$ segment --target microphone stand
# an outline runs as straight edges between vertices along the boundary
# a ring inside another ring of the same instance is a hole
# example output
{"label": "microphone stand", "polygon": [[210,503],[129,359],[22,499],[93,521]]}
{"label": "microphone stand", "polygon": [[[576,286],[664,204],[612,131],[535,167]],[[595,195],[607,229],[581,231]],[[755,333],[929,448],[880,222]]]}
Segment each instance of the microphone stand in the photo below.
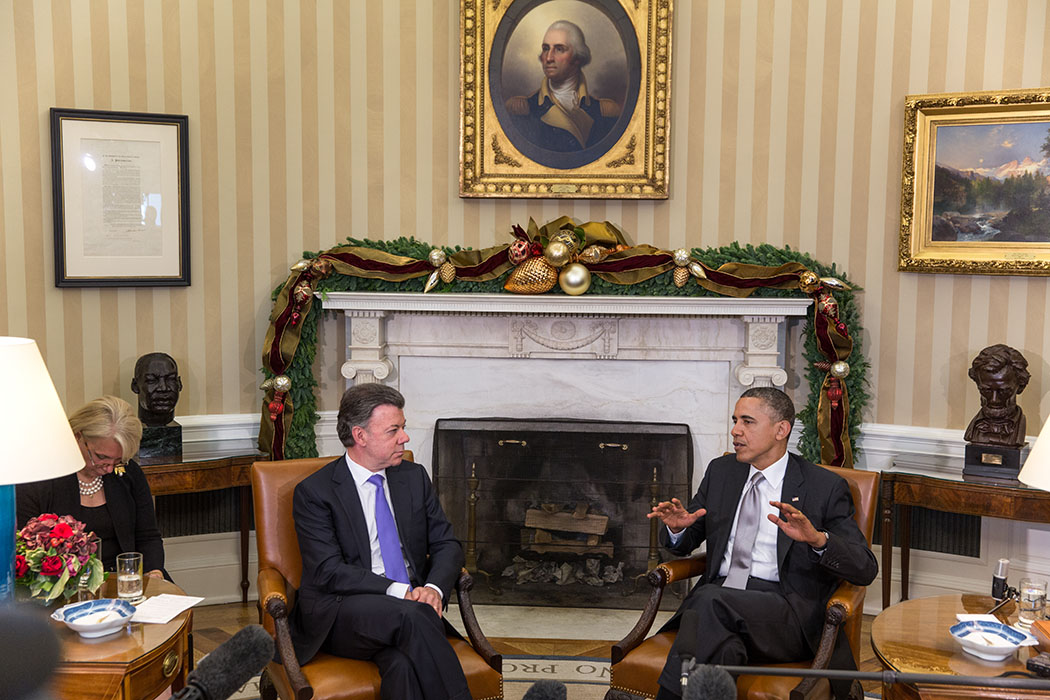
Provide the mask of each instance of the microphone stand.
{"label": "microphone stand", "polygon": [[828,669],[783,668],[772,667],[713,665],[717,669],[721,669],[733,675],[816,677],[832,680],[841,680],[880,681],[884,684],[890,685],[899,683],[910,684],[928,684],[962,686],[973,686],[1019,690],[1037,690],[1050,693],[1050,679],[1041,679],[1029,677],[973,676],[920,673],[905,673],[889,670],[878,672],[868,672]]}

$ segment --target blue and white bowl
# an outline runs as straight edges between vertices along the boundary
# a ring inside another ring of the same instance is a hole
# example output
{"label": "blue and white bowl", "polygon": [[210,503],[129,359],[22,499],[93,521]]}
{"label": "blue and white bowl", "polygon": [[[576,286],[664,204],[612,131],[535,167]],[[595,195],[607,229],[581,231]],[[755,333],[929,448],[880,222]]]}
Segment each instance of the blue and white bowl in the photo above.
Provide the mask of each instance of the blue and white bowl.
{"label": "blue and white bowl", "polygon": [[1002,661],[1014,654],[1027,639],[1027,635],[1002,623],[979,620],[958,622],[950,627],[950,633],[962,646],[964,651],[980,658],[991,661]]}
{"label": "blue and white bowl", "polygon": [[52,613],[52,618],[65,624],[84,638],[93,638],[108,635],[118,631],[126,625],[136,610],[132,604],[124,600],[114,599],[99,599],[69,604]]}

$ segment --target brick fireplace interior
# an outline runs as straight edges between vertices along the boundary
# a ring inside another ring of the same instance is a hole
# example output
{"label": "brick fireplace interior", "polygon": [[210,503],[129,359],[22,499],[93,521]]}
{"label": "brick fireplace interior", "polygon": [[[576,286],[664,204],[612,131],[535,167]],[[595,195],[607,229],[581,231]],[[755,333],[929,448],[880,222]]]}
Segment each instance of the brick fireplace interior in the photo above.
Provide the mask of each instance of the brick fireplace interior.
{"label": "brick fireplace interior", "polygon": [[[649,594],[643,575],[668,554],[657,547],[655,522],[645,518],[656,499],[688,495],[692,481],[693,449],[688,425],[563,419],[458,418],[437,420],[432,466],[435,484],[442,505],[466,549],[468,569],[476,576],[473,598],[477,603],[559,606],[641,607]],[[663,605],[673,609],[679,601],[670,595]]]}

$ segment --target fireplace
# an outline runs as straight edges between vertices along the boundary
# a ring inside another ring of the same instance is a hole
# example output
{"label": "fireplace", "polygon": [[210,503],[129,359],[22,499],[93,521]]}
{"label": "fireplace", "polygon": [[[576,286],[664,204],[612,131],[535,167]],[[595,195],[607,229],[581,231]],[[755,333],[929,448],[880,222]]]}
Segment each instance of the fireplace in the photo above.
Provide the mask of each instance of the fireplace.
{"label": "fireplace", "polygon": [[[692,481],[693,453],[689,426],[682,424],[561,419],[459,418],[437,420],[431,466],[439,498],[466,550],[467,567],[478,580],[473,596],[476,602],[526,605],[634,607],[643,606],[649,590],[638,581],[662,559],[656,536],[657,521],[645,518],[655,501],[688,493]],[[678,604],[671,596],[665,606],[672,608]]]}

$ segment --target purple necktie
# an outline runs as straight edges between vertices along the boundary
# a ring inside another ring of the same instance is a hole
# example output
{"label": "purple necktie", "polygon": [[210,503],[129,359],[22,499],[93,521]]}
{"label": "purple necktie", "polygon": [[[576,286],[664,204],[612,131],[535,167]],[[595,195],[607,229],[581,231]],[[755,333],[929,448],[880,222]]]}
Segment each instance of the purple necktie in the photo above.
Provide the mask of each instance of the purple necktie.
{"label": "purple necktie", "polygon": [[375,499],[375,519],[386,578],[395,581],[408,584],[409,578],[402,553],[393,516],[387,502],[383,486],[384,477],[380,474],[376,474],[369,478],[368,482],[374,484],[376,488]]}

